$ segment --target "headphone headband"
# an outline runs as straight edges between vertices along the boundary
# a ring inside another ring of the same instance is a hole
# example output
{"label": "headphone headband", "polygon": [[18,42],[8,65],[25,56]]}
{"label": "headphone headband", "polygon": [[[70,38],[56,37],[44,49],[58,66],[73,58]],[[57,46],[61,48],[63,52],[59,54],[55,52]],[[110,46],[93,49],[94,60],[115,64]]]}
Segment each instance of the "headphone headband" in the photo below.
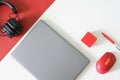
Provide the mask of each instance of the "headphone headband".
{"label": "headphone headband", "polygon": [[12,10],[16,15],[18,13],[16,9],[13,5],[8,2],[2,1],[0,1],[0,4],[8,6],[11,10],[12,8]]}

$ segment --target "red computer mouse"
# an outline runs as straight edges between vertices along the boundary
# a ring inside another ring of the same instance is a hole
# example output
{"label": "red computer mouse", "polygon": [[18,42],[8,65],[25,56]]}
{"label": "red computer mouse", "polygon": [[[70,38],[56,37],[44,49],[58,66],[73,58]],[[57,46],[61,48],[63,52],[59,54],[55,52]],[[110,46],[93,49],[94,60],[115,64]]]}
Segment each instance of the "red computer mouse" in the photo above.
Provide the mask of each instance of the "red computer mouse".
{"label": "red computer mouse", "polygon": [[116,58],[114,54],[110,52],[106,52],[96,63],[96,69],[99,73],[103,74],[109,71],[112,67],[116,61]]}

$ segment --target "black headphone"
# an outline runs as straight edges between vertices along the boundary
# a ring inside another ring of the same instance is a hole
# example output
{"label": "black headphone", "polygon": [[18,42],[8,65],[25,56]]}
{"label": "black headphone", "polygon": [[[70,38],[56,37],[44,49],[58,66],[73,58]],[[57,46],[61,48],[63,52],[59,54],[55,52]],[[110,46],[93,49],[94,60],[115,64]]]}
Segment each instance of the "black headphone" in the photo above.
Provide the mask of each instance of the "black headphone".
{"label": "black headphone", "polygon": [[[22,27],[19,21],[16,20],[16,18],[11,18],[9,13],[10,20],[9,18],[6,23],[3,25],[1,29],[4,34],[11,38],[12,37],[13,37],[19,34],[22,28]],[[15,17],[18,17],[18,13],[16,9],[13,5],[8,2],[4,1],[0,1],[0,4],[8,6],[11,10],[12,8],[13,13],[17,16]]]}

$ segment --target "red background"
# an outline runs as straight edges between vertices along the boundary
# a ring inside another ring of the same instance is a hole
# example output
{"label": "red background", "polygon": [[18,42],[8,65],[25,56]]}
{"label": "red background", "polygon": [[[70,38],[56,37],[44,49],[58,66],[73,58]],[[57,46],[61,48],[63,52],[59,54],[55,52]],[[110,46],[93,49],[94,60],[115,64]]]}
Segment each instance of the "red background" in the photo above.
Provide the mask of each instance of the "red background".
{"label": "red background", "polygon": [[[19,14],[21,24],[23,27],[23,29],[21,33],[19,33],[21,34],[17,36],[12,38],[8,38],[7,36],[0,36],[0,62],[5,56],[12,48],[20,39],[25,33],[34,23],[45,11],[54,1],[55,0],[4,0],[10,2],[17,10]],[[0,27],[2,27],[2,26],[6,21],[7,20],[9,19],[8,14],[12,12],[10,8],[4,5],[0,5]]]}

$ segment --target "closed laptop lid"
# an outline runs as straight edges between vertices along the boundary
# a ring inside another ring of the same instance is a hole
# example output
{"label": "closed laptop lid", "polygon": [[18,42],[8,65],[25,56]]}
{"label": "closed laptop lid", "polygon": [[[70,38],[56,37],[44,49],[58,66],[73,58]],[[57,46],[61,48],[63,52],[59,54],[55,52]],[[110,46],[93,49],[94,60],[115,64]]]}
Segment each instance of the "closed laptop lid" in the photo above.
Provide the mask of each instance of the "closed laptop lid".
{"label": "closed laptop lid", "polygon": [[87,58],[80,52],[64,39],[57,33],[48,25],[44,22],[45,21],[40,20],[29,33],[20,43],[17,47],[13,50],[12,55],[18,62],[30,72],[38,79],[36,80],[75,80],[82,70],[86,67],[89,62],[89,59]]}

